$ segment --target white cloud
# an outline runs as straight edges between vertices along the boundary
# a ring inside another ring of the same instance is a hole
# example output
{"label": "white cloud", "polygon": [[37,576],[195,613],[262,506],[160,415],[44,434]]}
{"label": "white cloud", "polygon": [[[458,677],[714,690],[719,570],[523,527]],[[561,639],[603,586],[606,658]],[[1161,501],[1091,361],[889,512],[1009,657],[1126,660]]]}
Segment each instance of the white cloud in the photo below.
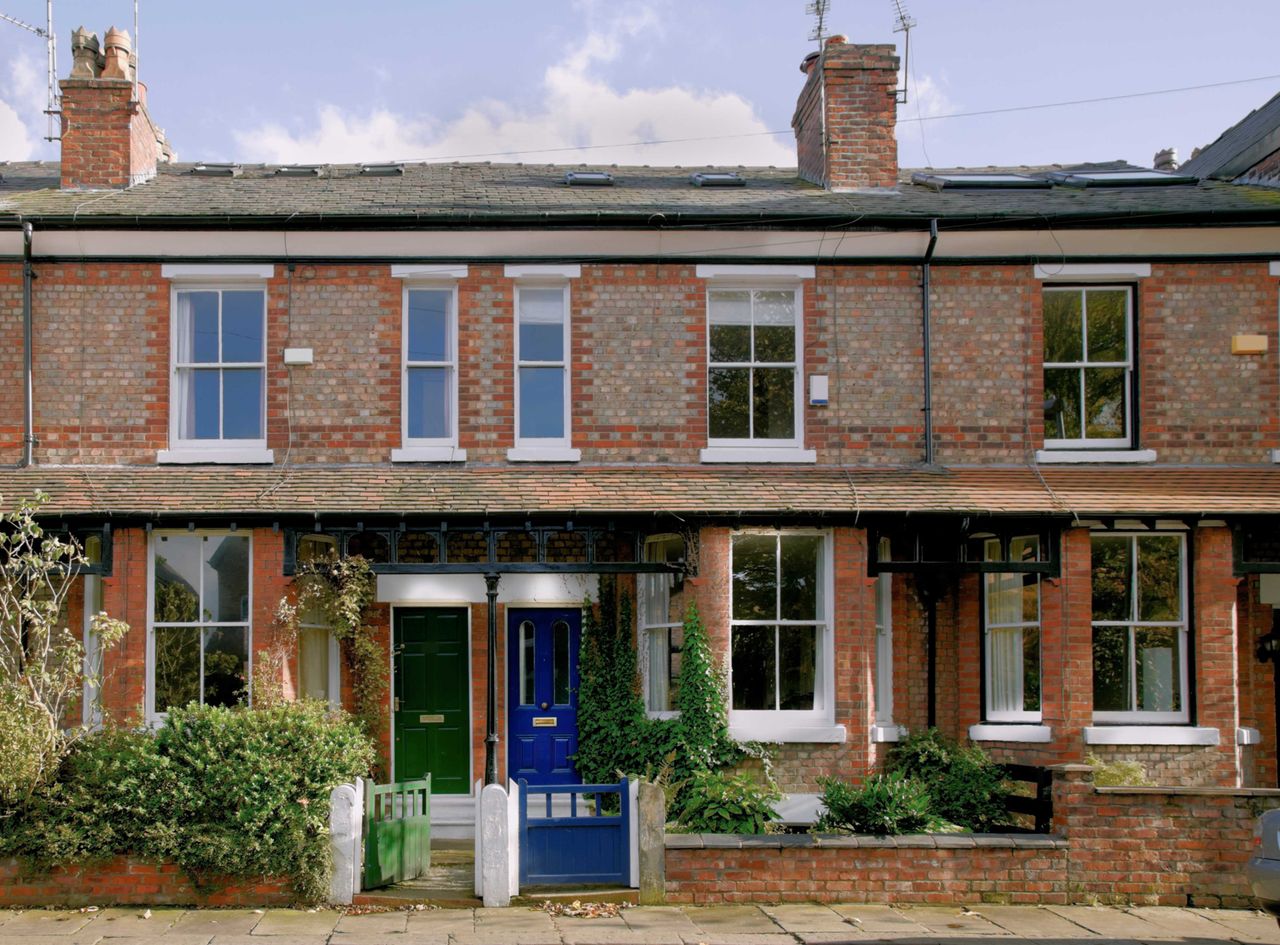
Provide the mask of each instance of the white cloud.
{"label": "white cloud", "polygon": [[928,122],[919,122],[919,118],[929,118],[957,111],[956,106],[944,89],[945,80],[939,80],[930,75],[926,74],[912,80],[909,89],[909,102],[898,107],[898,134],[900,138],[905,131],[909,133],[918,124],[931,124]]}
{"label": "white cloud", "polygon": [[37,158],[41,149],[40,135],[37,126],[44,120],[45,91],[40,80],[40,75],[32,57],[20,53],[9,65],[9,87],[0,93],[0,160],[31,160]]}
{"label": "white cloud", "polygon": [[[640,89],[616,89],[597,74],[595,66],[613,61],[639,32],[658,29],[661,21],[649,6],[641,3],[622,12],[605,28],[592,31],[561,60],[544,71],[541,101],[523,111],[496,99],[473,103],[461,116],[444,124],[379,108],[361,116],[329,104],[318,107],[316,125],[304,131],[293,131],[273,122],[234,133],[243,160],[294,163],[445,159],[609,164],[713,164],[794,165],[790,134],[771,136],[749,101],[733,93],[696,90],[677,85]],[[657,144],[635,144],[644,141],[668,142]]]}

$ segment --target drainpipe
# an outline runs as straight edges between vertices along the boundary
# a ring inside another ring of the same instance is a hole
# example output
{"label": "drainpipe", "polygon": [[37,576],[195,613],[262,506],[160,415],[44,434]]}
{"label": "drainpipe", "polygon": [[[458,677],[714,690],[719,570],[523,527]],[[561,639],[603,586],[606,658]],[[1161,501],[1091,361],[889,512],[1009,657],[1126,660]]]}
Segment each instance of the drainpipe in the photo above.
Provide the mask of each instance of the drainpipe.
{"label": "drainpipe", "polygon": [[488,610],[487,617],[487,732],[485,742],[485,785],[498,784],[497,763],[497,748],[498,742],[496,712],[496,659],[497,637],[497,600],[500,575],[496,573],[488,573],[484,575]]}
{"label": "drainpipe", "polygon": [[923,359],[924,434],[925,438],[924,462],[927,467],[934,464],[934,453],[932,411],[930,322],[931,318],[931,263],[938,237],[938,222],[936,218],[930,221],[930,236],[922,263],[922,325]]}
{"label": "drainpipe", "polygon": [[24,424],[22,457],[19,463],[20,467],[29,467],[34,463],[33,378],[32,284],[34,277],[32,259],[33,228],[31,223],[23,221],[23,333],[24,355]]}

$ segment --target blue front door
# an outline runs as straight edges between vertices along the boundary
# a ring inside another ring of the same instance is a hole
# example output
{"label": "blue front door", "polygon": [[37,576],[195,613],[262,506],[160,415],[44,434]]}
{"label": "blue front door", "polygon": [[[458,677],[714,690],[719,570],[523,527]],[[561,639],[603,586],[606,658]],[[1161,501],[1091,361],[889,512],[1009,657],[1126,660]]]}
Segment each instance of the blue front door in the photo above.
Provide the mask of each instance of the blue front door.
{"label": "blue front door", "polygon": [[509,611],[508,665],[509,669],[509,777],[538,785],[575,784],[581,781],[571,759],[577,749],[577,724],[578,653],[581,627],[581,611],[576,609],[517,609]]}

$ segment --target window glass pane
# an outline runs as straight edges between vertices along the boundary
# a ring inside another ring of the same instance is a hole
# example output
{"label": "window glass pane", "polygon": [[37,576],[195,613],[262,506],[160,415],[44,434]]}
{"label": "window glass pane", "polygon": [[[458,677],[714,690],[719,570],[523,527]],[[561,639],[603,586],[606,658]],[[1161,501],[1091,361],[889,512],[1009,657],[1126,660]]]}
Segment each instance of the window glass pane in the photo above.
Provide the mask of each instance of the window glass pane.
{"label": "window glass pane", "polygon": [[390,559],[390,541],[386,534],[374,531],[355,532],[350,535],[347,542],[347,555],[352,556],[359,555],[371,563],[388,563]]}
{"label": "window glass pane", "polygon": [[1174,628],[1160,628],[1138,627],[1134,631],[1138,711],[1180,712],[1182,705],[1180,686],[1180,656],[1178,652],[1179,631]]}
{"label": "window glass pane", "polygon": [[183,432],[183,437],[198,439],[218,439],[220,435],[220,414],[221,372],[216,369],[191,370],[187,375],[189,386],[188,391],[189,397],[187,407],[186,428]]}
{"label": "window glass pane", "polygon": [[328,535],[301,535],[297,541],[296,559],[299,565],[325,562],[337,559],[337,544],[335,539]]}
{"label": "window glass pane", "polygon": [[1128,627],[1094,627],[1092,641],[1094,708],[1100,711],[1126,711],[1130,709],[1130,693]]}
{"label": "window glass pane", "polygon": [[519,291],[519,356],[521,361],[564,361],[564,346],[565,298],[563,288],[524,288]]}
{"label": "window glass pane", "polygon": [[1022,614],[1022,581],[1023,575],[1014,573],[988,573],[984,575],[987,621],[988,625],[1012,624],[1020,622]]}
{"label": "window glass pane", "polygon": [[258,439],[262,437],[262,369],[257,369],[223,370],[223,439]]}
{"label": "window glass pane", "polygon": [[795,293],[787,291],[763,291],[755,293],[754,362],[786,362],[795,360]]}
{"label": "window glass pane", "polygon": [[777,619],[777,535],[742,535],[734,537],[732,549],[733,569],[732,604],[732,618],[740,620],[761,619]]}
{"label": "window glass pane", "polygon": [[406,355],[407,361],[426,361],[441,362],[451,360],[448,341],[448,314],[451,293],[440,290],[411,290],[408,294],[408,333]]}
{"label": "window glass pane", "polygon": [[222,291],[222,361],[227,362],[263,362],[264,294],[261,290],[247,291]]}
{"label": "window glass pane", "polygon": [[1084,370],[1087,438],[1121,438],[1127,436],[1125,402],[1127,371],[1123,368],[1095,368]]}
{"label": "window glass pane", "polygon": [[742,363],[751,361],[751,293],[745,290],[711,292],[709,297],[710,357],[711,362]]}
{"label": "window glass pane", "polygon": [[1125,537],[1094,535],[1092,539],[1092,615],[1094,621],[1119,621],[1132,619],[1133,613],[1131,590],[1133,571],[1131,538]]}
{"label": "window glass pane", "polygon": [[987,538],[982,541],[982,560],[989,562],[999,562],[1004,560],[1003,542],[998,538]]}
{"label": "window glass pane", "polygon": [[201,631],[197,628],[173,628],[157,627],[154,632],[154,679],[155,711],[163,713],[174,707],[183,707],[192,702],[200,702],[200,651]]}
{"label": "window glass pane", "polygon": [[1181,621],[1181,537],[1176,535],[1151,535],[1137,537],[1138,553],[1138,569],[1139,619],[1145,621]]}
{"label": "window glass pane", "polygon": [[822,538],[815,535],[784,535],[780,537],[781,551],[781,575],[780,618],[786,620],[817,620],[820,612],[818,566]]}
{"label": "window glass pane", "polygon": [[1040,582],[1038,574],[1019,574],[1020,581],[1021,621],[1028,623],[1038,623],[1040,618],[1040,598],[1039,594]]}
{"label": "window glass pane", "polygon": [[410,368],[406,370],[407,434],[411,438],[448,438],[451,434],[448,390],[449,368]]}
{"label": "window glass pane", "polygon": [[1045,350],[1044,361],[1048,363],[1060,363],[1079,362],[1082,357],[1082,299],[1080,290],[1045,291],[1043,299],[1044,337]]}
{"label": "window glass pane", "polygon": [[552,628],[553,644],[553,705],[570,705],[570,629],[567,623],[561,620],[554,623]]}
{"label": "window glass pane", "polygon": [[1022,707],[1024,711],[1041,711],[1040,692],[1040,645],[1038,628],[1025,627],[1021,629],[1022,637],[1023,679],[1023,696]]}
{"label": "window glass pane", "polygon": [[204,542],[205,561],[203,611],[203,619],[212,622],[239,622],[249,620],[249,540],[247,536],[209,536]]}
{"label": "window glass pane", "polygon": [[1034,562],[1040,560],[1039,549],[1039,536],[1019,536],[1011,538],[1009,542],[1009,557],[1010,561],[1027,562]]}
{"label": "window glass pane", "polygon": [[734,710],[772,710],[776,708],[776,674],[775,627],[733,627],[731,663],[732,683],[732,702]]}
{"label": "window glass pane", "polygon": [[439,542],[435,533],[423,531],[407,531],[399,534],[397,541],[397,562],[402,563],[439,563]]}
{"label": "window glass pane", "polygon": [[1023,659],[1023,632],[1021,628],[988,629],[988,646],[989,708],[993,713],[1021,711],[1023,707],[1021,678]]}
{"label": "window glass pane", "polygon": [[714,438],[748,439],[750,435],[749,398],[750,368],[716,369],[709,370],[709,437]]}
{"label": "window glass pane", "polygon": [[330,660],[330,645],[328,629],[303,626],[299,631],[299,691],[304,698],[328,701],[330,697],[329,688]]}
{"label": "window glass pane", "polygon": [[523,621],[520,627],[520,665],[521,691],[520,700],[522,705],[532,705],[536,703],[535,690],[536,644],[535,629],[531,621]]}
{"label": "window glass pane", "polygon": [[247,632],[244,627],[221,627],[204,629],[204,659],[203,700],[205,705],[222,706],[232,706],[246,702],[248,673]]}
{"label": "window glass pane", "polygon": [[[216,363],[218,359],[218,292],[189,292],[179,294],[179,307],[180,315],[185,308],[189,320],[188,343],[180,353],[180,358],[191,362],[204,363]],[[183,331],[180,326],[180,338]]]}
{"label": "window glass pane", "polygon": [[540,438],[562,438],[564,434],[564,368],[521,368],[519,372],[520,390],[520,422],[518,436],[523,439]]}
{"label": "window glass pane", "polygon": [[816,640],[818,631],[812,627],[779,627],[780,689],[779,709],[784,710],[812,710],[815,705],[816,658]]}
{"label": "window glass pane", "polygon": [[594,558],[595,562],[628,563],[637,561],[637,545],[638,537],[636,533],[625,531],[612,531],[602,530],[597,533],[594,545]]}
{"label": "window glass pane", "polygon": [[788,368],[755,368],[753,372],[753,439],[793,439],[795,434],[795,370]]}
{"label": "window glass pane", "polygon": [[646,707],[650,711],[670,711],[674,706],[674,699],[670,684],[669,669],[669,635],[667,627],[647,631],[647,675]]}
{"label": "window glass pane", "polygon": [[1080,369],[1046,369],[1044,378],[1046,403],[1045,418],[1045,436],[1050,439],[1077,439],[1081,437],[1081,418],[1080,395],[1081,373]]}
{"label": "window glass pane", "polygon": [[201,560],[201,535],[181,535],[177,536],[159,536],[154,553],[154,597],[153,606],[155,623],[174,623],[195,622],[200,619],[199,593]]}
{"label": "window glass pane", "polygon": [[1086,294],[1086,317],[1088,344],[1088,360],[1092,362],[1127,362],[1126,323],[1128,292],[1123,290],[1089,290]]}

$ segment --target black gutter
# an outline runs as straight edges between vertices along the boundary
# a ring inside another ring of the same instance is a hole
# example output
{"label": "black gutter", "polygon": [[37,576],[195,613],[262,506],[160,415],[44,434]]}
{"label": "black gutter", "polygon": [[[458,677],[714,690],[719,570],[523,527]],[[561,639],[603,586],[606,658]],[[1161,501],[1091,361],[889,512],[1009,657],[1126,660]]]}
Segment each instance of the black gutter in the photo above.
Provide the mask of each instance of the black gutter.
{"label": "black gutter", "polygon": [[931,338],[930,333],[931,311],[931,264],[938,237],[938,222],[936,218],[930,221],[930,236],[922,263],[922,315],[924,426],[924,462],[926,466],[933,466],[934,460],[931,373]]}
{"label": "black gutter", "polygon": [[23,222],[23,335],[24,357],[24,418],[22,458],[19,463],[20,468],[32,466],[34,461],[33,372],[32,283],[34,278],[32,258],[33,225],[29,222]]}

